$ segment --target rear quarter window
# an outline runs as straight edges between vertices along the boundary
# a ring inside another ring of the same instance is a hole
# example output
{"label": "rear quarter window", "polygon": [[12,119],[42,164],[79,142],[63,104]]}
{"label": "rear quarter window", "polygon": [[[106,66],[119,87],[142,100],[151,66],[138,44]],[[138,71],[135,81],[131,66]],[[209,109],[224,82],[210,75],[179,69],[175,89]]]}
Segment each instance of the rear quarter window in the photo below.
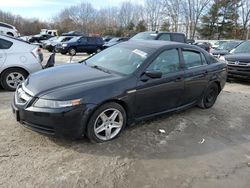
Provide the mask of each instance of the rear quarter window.
{"label": "rear quarter window", "polygon": [[12,42],[2,39],[0,39],[0,49],[8,49],[14,44]]}
{"label": "rear quarter window", "polygon": [[185,37],[184,35],[180,34],[172,34],[172,41],[174,41],[184,43],[186,42]]}

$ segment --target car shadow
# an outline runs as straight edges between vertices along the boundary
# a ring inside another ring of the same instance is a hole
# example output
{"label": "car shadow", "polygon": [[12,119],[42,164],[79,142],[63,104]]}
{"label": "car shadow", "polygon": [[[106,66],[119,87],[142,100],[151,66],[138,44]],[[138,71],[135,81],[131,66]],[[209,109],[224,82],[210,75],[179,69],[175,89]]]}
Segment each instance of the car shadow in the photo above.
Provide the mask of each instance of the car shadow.
{"label": "car shadow", "polygon": [[[220,152],[229,148],[243,144],[250,141],[250,128],[246,126],[239,131],[229,128],[230,124],[221,120],[221,116],[224,116],[218,111],[214,112],[215,109],[202,110],[198,108],[194,108],[175,114],[158,117],[153,120],[138,123],[132,126],[127,127],[124,131],[118,138],[106,143],[96,144],[91,143],[87,138],[80,140],[73,141],[61,139],[50,138],[53,143],[79,153],[103,156],[118,157],[133,159],[171,159],[186,158],[199,155],[204,155],[208,153]],[[249,116],[243,117],[244,125],[247,125],[250,120]],[[158,129],[163,129],[166,133],[160,133]],[[242,134],[249,135],[249,137],[243,138]],[[196,117],[192,117],[194,113]]]}

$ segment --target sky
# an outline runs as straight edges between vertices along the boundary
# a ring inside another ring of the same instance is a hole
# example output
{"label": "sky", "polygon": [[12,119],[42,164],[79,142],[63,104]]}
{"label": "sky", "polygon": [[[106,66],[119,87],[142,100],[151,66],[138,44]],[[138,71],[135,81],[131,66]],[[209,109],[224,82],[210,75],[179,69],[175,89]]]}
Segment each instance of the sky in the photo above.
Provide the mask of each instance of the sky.
{"label": "sky", "polygon": [[9,12],[16,15],[20,15],[25,18],[37,18],[44,21],[50,21],[49,18],[53,17],[63,9],[68,7],[72,5],[75,5],[81,2],[88,2],[92,3],[93,6],[98,9],[110,6],[119,6],[123,0],[0,0],[0,10],[7,12]]}

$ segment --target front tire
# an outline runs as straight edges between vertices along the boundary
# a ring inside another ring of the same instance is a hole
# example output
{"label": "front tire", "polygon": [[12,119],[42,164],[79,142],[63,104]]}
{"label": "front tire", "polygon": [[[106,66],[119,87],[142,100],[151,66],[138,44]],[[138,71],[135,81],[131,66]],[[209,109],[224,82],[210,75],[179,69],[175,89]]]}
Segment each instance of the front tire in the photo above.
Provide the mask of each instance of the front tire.
{"label": "front tire", "polygon": [[27,72],[21,69],[17,68],[12,68],[3,72],[1,78],[1,82],[4,89],[10,91],[15,91],[18,85],[24,82],[28,75]]}
{"label": "front tire", "polygon": [[213,83],[210,85],[209,86],[205,92],[201,101],[200,104],[198,104],[199,107],[205,109],[211,108],[214,104],[216,100],[219,93],[219,89],[218,84],[214,83]]}
{"label": "front tire", "polygon": [[87,136],[90,140],[91,142],[96,143],[100,143],[109,141],[117,137],[122,131],[126,125],[126,113],[123,107],[117,103],[111,102],[112,103],[107,103],[99,107],[93,114],[90,118],[87,128]]}

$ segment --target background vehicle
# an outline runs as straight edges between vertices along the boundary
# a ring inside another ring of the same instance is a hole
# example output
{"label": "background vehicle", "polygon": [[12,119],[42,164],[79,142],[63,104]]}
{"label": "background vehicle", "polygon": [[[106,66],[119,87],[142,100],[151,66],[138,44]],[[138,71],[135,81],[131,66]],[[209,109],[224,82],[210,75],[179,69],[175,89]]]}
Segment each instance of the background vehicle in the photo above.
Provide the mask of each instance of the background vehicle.
{"label": "background vehicle", "polygon": [[210,43],[206,42],[197,42],[193,44],[203,49],[209,53],[211,52],[212,45]]}
{"label": "background vehicle", "polygon": [[14,26],[11,25],[6,23],[0,22],[0,34],[7,35],[14,37],[18,37],[19,35],[18,31],[17,30]]}
{"label": "background vehicle", "polygon": [[220,58],[220,56],[225,56],[223,55],[229,54],[230,51],[238,46],[242,41],[228,41],[224,42],[215,49],[211,51],[212,55],[218,58]]}
{"label": "background vehicle", "polygon": [[77,31],[69,31],[71,32],[64,33],[63,32],[61,36],[84,36],[86,35],[82,33]]}
{"label": "background vehicle", "polygon": [[234,78],[239,79],[250,81],[250,41],[246,41],[238,45],[233,51],[232,49],[231,54],[223,56],[225,57],[223,58],[227,61],[228,65],[228,78],[230,79]]}
{"label": "background vehicle", "polygon": [[24,81],[29,74],[37,71],[42,69],[41,60],[41,52],[40,52],[38,47],[30,44],[19,39],[4,36],[0,35],[0,77],[1,85],[7,90],[14,91],[18,85]]}
{"label": "background vehicle", "polygon": [[137,34],[130,39],[131,40],[155,40],[172,41],[184,43],[187,43],[187,40],[185,34],[181,33],[173,32],[165,32],[161,31],[159,32],[142,32]]}
{"label": "background vehicle", "polygon": [[116,38],[111,38],[113,39],[109,40],[109,42],[104,43],[103,48],[107,48],[122,42],[128,41],[130,39],[126,37],[114,37]]}
{"label": "background vehicle", "polygon": [[56,30],[45,29],[41,29],[40,35],[41,34],[47,34],[53,36],[58,36],[58,31]]}
{"label": "background vehicle", "polygon": [[222,44],[226,42],[225,40],[219,40],[217,41],[212,44],[212,48],[215,49],[217,48]]}
{"label": "background vehicle", "polygon": [[109,36],[105,36],[104,35],[103,40],[105,43],[108,42],[113,38],[115,37],[111,36],[107,35]]}
{"label": "background vehicle", "polygon": [[72,39],[74,37],[70,36],[62,36],[58,37],[52,38],[48,40],[43,42],[42,44],[43,48],[48,50],[50,52],[54,51],[56,45],[62,42],[66,42]]}
{"label": "background vehicle", "polygon": [[[111,140],[118,136],[128,123],[154,117],[158,115],[179,110],[198,105],[202,108],[208,108],[212,107],[216,100],[218,95],[225,85],[226,79],[226,64],[213,57],[205,51],[195,46],[186,44],[161,41],[130,41],[121,43],[102,51],[79,64],[70,64],[53,68],[33,74],[17,90],[14,102],[12,106],[18,121],[25,123],[26,127],[38,132],[49,135],[62,136],[78,137],[84,134],[88,136],[93,142],[103,142]],[[22,94],[27,92],[33,93],[24,99]],[[27,104],[29,109],[26,108]]]}
{"label": "background vehicle", "polygon": [[35,43],[41,43],[42,41],[50,39],[50,38],[54,37],[54,36],[47,34],[40,34],[32,36],[29,40],[29,42],[33,43],[37,42]]}
{"label": "background vehicle", "polygon": [[96,52],[100,52],[103,48],[104,41],[103,41],[101,37],[89,37],[83,36],[81,37],[75,37],[70,40],[69,41],[60,43],[56,45],[55,50],[63,54],[67,54],[68,53],[72,56],[79,52],[84,52],[90,54]]}

